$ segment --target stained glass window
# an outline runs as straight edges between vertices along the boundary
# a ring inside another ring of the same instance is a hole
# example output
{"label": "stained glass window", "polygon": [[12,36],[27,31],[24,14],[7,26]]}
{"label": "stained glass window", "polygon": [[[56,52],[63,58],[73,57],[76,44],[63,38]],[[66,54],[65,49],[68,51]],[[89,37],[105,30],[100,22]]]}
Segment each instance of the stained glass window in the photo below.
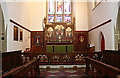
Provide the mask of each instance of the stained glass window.
{"label": "stained glass window", "polygon": [[63,0],[56,0],[56,14],[63,14]]}
{"label": "stained glass window", "polygon": [[55,0],[48,0],[48,14],[55,14],[55,3],[54,5]]}
{"label": "stained glass window", "polygon": [[65,20],[64,21],[68,23],[71,23],[71,0],[64,0],[64,8]]}
{"label": "stained glass window", "polygon": [[71,14],[71,0],[64,0],[64,14]]}
{"label": "stained glass window", "polygon": [[48,15],[48,23],[50,23],[54,22],[55,18],[55,16],[53,15]]}
{"label": "stained glass window", "polygon": [[65,22],[70,23],[71,23],[71,15],[65,15]]}
{"label": "stained glass window", "polygon": [[[64,22],[71,23],[71,0],[48,0],[48,23],[56,22]],[[63,20],[64,20],[65,21],[63,21]]]}
{"label": "stained glass window", "polygon": [[63,16],[61,15],[56,15],[56,22],[63,22]]}
{"label": "stained glass window", "polygon": [[55,3],[54,5],[55,0],[48,0],[48,23],[51,23],[55,21]]}

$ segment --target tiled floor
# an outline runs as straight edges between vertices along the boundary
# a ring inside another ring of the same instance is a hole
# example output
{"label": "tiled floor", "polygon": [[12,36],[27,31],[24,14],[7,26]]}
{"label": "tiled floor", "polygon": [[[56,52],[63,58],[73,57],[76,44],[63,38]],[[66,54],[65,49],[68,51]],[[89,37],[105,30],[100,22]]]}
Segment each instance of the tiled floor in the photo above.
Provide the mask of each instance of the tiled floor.
{"label": "tiled floor", "polygon": [[84,69],[75,69],[77,70],[70,69],[66,68],[68,69],[48,69],[50,70],[44,69],[40,69],[40,78],[90,78],[84,73]]}

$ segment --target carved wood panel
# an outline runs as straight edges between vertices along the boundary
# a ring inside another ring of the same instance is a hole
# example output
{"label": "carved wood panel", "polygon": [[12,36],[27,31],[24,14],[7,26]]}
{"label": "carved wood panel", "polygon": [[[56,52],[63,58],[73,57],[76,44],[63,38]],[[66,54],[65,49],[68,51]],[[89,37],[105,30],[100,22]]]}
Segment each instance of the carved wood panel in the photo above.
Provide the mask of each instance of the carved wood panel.
{"label": "carved wood panel", "polygon": [[74,52],[87,51],[87,47],[88,39],[88,32],[86,31],[77,31],[73,33],[75,34],[74,37]]}
{"label": "carved wood panel", "polygon": [[43,52],[43,31],[32,31],[31,34],[31,46],[34,50],[34,52]]}
{"label": "carved wood panel", "polygon": [[[48,41],[73,41],[73,34],[74,34],[74,24],[70,24],[69,25],[65,23],[53,23],[49,25],[47,23],[45,27],[45,38],[48,43]],[[48,31],[50,29],[50,31]],[[58,27],[57,27],[58,26]],[[51,32],[50,31],[51,31]]]}

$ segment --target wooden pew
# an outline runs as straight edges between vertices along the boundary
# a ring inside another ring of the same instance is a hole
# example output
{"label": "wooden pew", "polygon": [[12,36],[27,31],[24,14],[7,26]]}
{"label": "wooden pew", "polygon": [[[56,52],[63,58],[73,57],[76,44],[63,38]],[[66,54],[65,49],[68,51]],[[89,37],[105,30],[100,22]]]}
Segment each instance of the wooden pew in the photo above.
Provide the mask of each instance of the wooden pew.
{"label": "wooden pew", "polygon": [[81,53],[83,52],[79,53],[75,52],[76,53],[23,53],[21,54],[27,57],[31,57],[29,58],[32,59],[35,57],[39,57],[40,59],[39,63],[40,61],[40,65],[61,65],[65,64],[68,65],[72,65],[76,64],[77,65],[81,64],[85,64],[85,59],[84,58],[88,56],[90,57],[94,57],[96,55],[97,55],[97,59],[96,56],[95,59],[100,60],[101,60],[102,52],[90,52],[86,53],[88,52],[84,53],[86,52]]}
{"label": "wooden pew", "polygon": [[109,50],[103,50],[103,57],[102,61],[105,63],[109,64],[118,68],[120,68],[120,59],[119,61],[120,57],[120,52],[119,51]]}
{"label": "wooden pew", "polygon": [[[116,77],[120,75],[120,69],[118,68],[104,63],[88,57],[86,57],[86,73],[90,76],[92,77],[90,78],[116,78]],[[120,77],[118,77],[118,78],[119,78]]]}
{"label": "wooden pew", "polygon": [[12,69],[17,67],[23,64],[21,55],[21,51],[14,51],[12,52],[8,52],[2,53],[2,73],[4,73],[11,70]]}
{"label": "wooden pew", "polygon": [[39,58],[37,58],[25,64],[23,64],[23,65],[16,68],[1,76],[3,77],[0,78],[12,78],[10,77],[15,78],[33,78],[37,76],[38,74],[39,69],[39,65],[38,61],[39,63]]}

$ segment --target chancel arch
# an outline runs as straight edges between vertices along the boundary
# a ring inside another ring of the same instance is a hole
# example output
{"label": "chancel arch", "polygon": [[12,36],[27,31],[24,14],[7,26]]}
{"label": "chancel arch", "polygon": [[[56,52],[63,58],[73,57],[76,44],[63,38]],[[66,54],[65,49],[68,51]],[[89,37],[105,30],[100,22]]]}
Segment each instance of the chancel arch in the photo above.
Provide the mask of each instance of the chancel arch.
{"label": "chancel arch", "polygon": [[0,6],[0,50],[1,52],[5,52],[7,49],[7,31],[6,33],[7,29],[6,30],[5,32],[5,28],[4,19],[3,12],[1,7],[1,3]]}
{"label": "chancel arch", "polygon": [[120,1],[119,4],[118,2],[119,6],[118,12],[116,25],[114,26],[114,30],[115,42],[115,48],[116,50],[120,50],[120,21],[119,23],[120,19]]}

